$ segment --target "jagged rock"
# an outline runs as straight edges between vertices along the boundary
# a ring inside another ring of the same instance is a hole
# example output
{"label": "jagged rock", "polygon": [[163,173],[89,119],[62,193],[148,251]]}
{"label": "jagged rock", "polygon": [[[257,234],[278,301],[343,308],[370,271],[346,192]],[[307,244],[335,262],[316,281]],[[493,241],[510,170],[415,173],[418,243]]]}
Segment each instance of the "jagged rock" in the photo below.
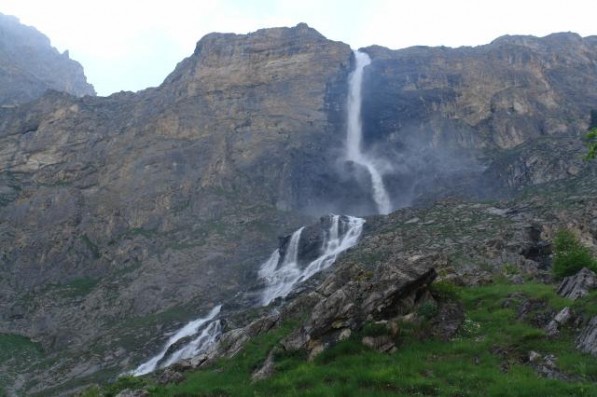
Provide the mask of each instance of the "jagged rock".
{"label": "jagged rock", "polygon": [[278,324],[280,319],[280,313],[274,311],[274,313],[260,317],[244,327],[230,330],[222,334],[218,342],[214,345],[204,354],[198,356],[190,359],[195,368],[203,366],[213,362],[216,359],[222,357],[233,357],[243,348],[246,342],[257,336],[270,330]]}
{"label": "jagged rock", "polygon": [[363,345],[368,347],[381,353],[391,352],[396,349],[395,343],[390,336],[386,335],[382,335],[373,337],[371,336],[367,336],[363,337],[361,341]]}
{"label": "jagged rock", "polygon": [[575,275],[564,278],[557,290],[558,294],[567,298],[575,300],[588,294],[590,290],[597,288],[597,276],[594,272],[587,268],[583,268]]}
{"label": "jagged rock", "polygon": [[266,379],[270,377],[274,374],[275,370],[274,361],[274,357],[273,352],[270,352],[262,366],[257,370],[252,373],[251,378],[252,381],[258,381]]}
{"label": "jagged rock", "polygon": [[549,323],[545,328],[547,335],[552,337],[558,335],[560,326],[563,326],[570,322],[572,315],[572,310],[568,307],[566,307],[559,312],[557,314]]}
{"label": "jagged rock", "polygon": [[185,376],[181,373],[171,368],[168,368],[163,371],[159,376],[157,380],[159,384],[164,384],[179,383],[183,381]]}
{"label": "jagged rock", "polygon": [[449,302],[451,303],[441,303],[439,306],[438,313],[431,320],[432,327],[431,328],[433,335],[443,340],[449,340],[455,336],[465,319],[465,313],[461,304]]}
{"label": "jagged rock", "polygon": [[597,356],[597,315],[589,321],[588,325],[584,328],[580,334],[577,339],[577,343],[576,347],[580,350],[584,352],[592,354]]}
{"label": "jagged rock", "polygon": [[[357,330],[367,321],[386,320],[411,312],[427,287],[436,277],[435,271],[431,266],[437,260],[436,256],[420,256],[416,258],[404,258],[400,261],[379,264],[371,276],[371,281],[357,281],[353,278],[362,273],[362,269],[354,265],[348,265],[328,277],[320,288],[327,291],[330,284],[341,286],[329,296],[322,295],[320,300],[309,313],[309,318],[303,326],[293,332],[280,343],[283,348],[290,351],[305,349],[313,356],[344,338],[347,330]],[[377,346],[377,340],[370,340],[377,347],[386,351],[392,348],[386,341]]]}
{"label": "jagged rock", "polygon": [[541,354],[538,353],[534,351],[531,351],[529,352],[528,361],[532,363],[536,362],[542,358]]}
{"label": "jagged rock", "polygon": [[145,390],[137,390],[125,389],[117,394],[116,397],[149,397],[149,392]]}
{"label": "jagged rock", "polygon": [[549,379],[568,380],[570,379],[570,377],[558,369],[556,363],[557,359],[555,355],[552,354],[548,354],[544,356],[536,352],[532,351],[529,352],[528,361],[538,374]]}

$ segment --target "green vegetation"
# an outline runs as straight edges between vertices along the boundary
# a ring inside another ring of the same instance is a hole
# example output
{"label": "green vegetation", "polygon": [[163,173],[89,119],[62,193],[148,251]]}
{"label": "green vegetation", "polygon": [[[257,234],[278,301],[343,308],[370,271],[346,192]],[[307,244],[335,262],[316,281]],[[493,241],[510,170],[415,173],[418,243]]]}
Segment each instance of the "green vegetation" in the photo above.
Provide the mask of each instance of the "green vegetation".
{"label": "green vegetation", "polygon": [[80,238],[81,238],[81,240],[85,245],[91,252],[94,258],[94,259],[98,259],[102,256],[101,255],[99,248],[96,244],[92,242],[86,234],[83,234]]}
{"label": "green vegetation", "polygon": [[14,376],[25,369],[34,364],[43,358],[43,352],[40,345],[23,336],[11,334],[0,334],[0,397],[6,394],[1,387]]}
{"label": "green vegetation", "polygon": [[575,235],[570,230],[564,229],[560,229],[556,234],[554,241],[554,250],[553,271],[556,276],[560,278],[566,277],[574,274],[584,267],[597,271],[597,261],[593,258],[589,249],[583,245]]}
{"label": "green vegetation", "polygon": [[[396,341],[399,350],[393,354],[377,353],[360,343],[363,336],[378,335],[389,332],[382,324],[370,323],[350,338],[325,351],[312,361],[307,361],[303,353],[279,353],[275,355],[275,374],[267,380],[251,382],[250,374],[261,366],[268,353],[293,327],[287,325],[251,341],[236,358],[221,360],[210,368],[185,374],[186,379],[179,384],[157,385],[149,378],[142,380],[151,396],[447,396],[597,396],[597,361],[592,356],[580,353],[574,349],[573,330],[564,328],[556,338],[548,338],[540,326],[533,325],[533,320],[543,309],[552,312],[568,305],[578,313],[586,313],[597,305],[597,294],[592,294],[574,303],[556,295],[553,286],[536,283],[519,285],[500,283],[474,288],[464,288],[444,283],[436,289],[441,294],[458,299],[466,309],[466,319],[457,336],[448,342],[429,337],[431,322],[425,321],[402,323]],[[528,360],[530,350],[545,356],[552,353],[556,358],[557,371],[569,380],[549,379],[538,374]],[[113,396],[126,380],[101,390],[91,389],[85,397]],[[532,310],[521,318],[519,308],[529,299],[546,303],[541,308]],[[425,315],[432,315],[433,309],[421,309]]]}
{"label": "green vegetation", "polygon": [[75,297],[84,296],[91,292],[98,284],[98,280],[91,278],[76,278],[65,284],[57,286],[60,290],[60,294],[64,297]]}
{"label": "green vegetation", "polygon": [[585,138],[586,142],[585,143],[587,147],[588,151],[585,157],[586,160],[592,160],[596,158],[597,156],[597,127],[593,127],[586,135]]}

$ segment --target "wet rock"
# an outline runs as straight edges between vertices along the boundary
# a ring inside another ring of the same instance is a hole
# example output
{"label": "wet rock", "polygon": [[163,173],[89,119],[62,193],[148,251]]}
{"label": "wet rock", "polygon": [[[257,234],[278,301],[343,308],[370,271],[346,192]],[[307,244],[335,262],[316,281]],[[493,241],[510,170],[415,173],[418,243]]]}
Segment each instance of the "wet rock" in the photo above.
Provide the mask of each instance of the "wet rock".
{"label": "wet rock", "polygon": [[587,353],[597,356],[597,316],[594,316],[589,322],[578,337],[576,347],[580,350]]}
{"label": "wet rock", "polygon": [[567,298],[575,300],[588,294],[593,289],[597,288],[597,276],[594,272],[587,268],[583,268],[575,275],[564,278],[557,290],[558,294]]}

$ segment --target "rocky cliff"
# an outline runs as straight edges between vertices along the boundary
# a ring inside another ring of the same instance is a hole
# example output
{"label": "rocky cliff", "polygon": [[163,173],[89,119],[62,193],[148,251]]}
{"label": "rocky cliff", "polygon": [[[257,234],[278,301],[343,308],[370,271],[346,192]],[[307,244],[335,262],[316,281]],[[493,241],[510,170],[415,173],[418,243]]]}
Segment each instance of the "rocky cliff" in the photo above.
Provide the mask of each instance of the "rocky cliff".
{"label": "rocky cliff", "polygon": [[[295,27],[262,30],[246,35],[210,34],[199,41],[193,54],[181,62],[160,87],[136,93],[121,93],[105,98],[51,92],[34,101],[15,107],[0,109],[0,333],[26,336],[41,350],[41,365],[13,376],[21,390],[41,390],[86,377],[110,377],[141,362],[161,344],[166,333],[254,283],[257,269],[276,245],[276,238],[330,211],[361,215],[374,212],[368,179],[354,164],[343,163],[347,81],[355,59],[347,44],[330,41],[303,23]],[[366,147],[383,165],[384,181],[392,194],[394,207],[428,202],[442,196],[506,196],[524,187],[570,177],[592,175],[593,169],[580,160],[582,145],[580,134],[588,127],[590,110],[597,108],[594,86],[597,80],[595,39],[566,34],[544,38],[510,37],[479,48],[446,49],[416,48],[394,51],[377,47],[366,48],[373,62],[365,71],[363,111]]]}
{"label": "rocky cliff", "polygon": [[396,164],[385,176],[399,204],[410,203],[430,193],[444,195],[463,190],[482,195],[508,194],[525,186],[565,178],[577,174],[584,165],[577,153],[581,146],[579,138],[588,128],[592,111],[597,107],[597,65],[597,37],[582,38],[574,33],[559,33],[540,38],[525,36],[506,36],[480,47],[444,48],[416,47],[394,51],[375,46],[365,49],[374,59],[366,74],[363,103],[364,125],[367,144]]}
{"label": "rocky cliff", "polygon": [[76,96],[95,95],[94,87],[87,83],[83,70],[80,64],[70,59],[67,51],[61,54],[51,46],[50,41],[47,37],[32,27],[22,25],[17,18],[0,14],[0,106],[12,106],[36,99],[50,89],[69,93]]}

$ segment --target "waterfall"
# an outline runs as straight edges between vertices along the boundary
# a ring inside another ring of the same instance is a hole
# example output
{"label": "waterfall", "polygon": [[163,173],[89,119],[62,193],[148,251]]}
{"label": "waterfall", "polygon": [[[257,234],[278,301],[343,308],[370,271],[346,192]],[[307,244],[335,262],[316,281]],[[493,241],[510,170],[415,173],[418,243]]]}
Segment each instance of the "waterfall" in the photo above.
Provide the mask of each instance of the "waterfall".
{"label": "waterfall", "polygon": [[[331,266],[335,261],[339,254],[355,245],[360,237],[365,219],[348,216],[330,215],[330,227],[323,231],[323,240],[319,256],[301,269],[299,262],[300,240],[304,227],[293,232],[282,259],[280,249],[275,250],[266,262],[262,264],[258,272],[258,277],[266,282],[261,294],[260,306],[266,306],[279,297],[286,297],[298,284],[307,280],[317,273]],[[213,308],[207,316],[191,321],[169,338],[159,353],[129,373],[134,376],[141,376],[152,372],[156,369],[165,367],[181,360],[190,358],[207,351],[217,342],[222,332],[222,324],[218,317],[222,304]],[[362,151],[361,92],[363,70],[371,61],[367,54],[355,51],[356,66],[349,79],[349,93],[348,102],[346,159],[366,168],[371,178],[372,194],[379,213],[386,214],[391,211],[391,202],[384,185],[382,176],[374,161]],[[194,337],[191,341],[184,343],[180,341]]]}
{"label": "waterfall", "polygon": [[[262,293],[261,304],[266,306],[278,297],[285,297],[300,283],[307,280],[315,274],[327,268],[333,264],[339,254],[357,243],[364,223],[364,219],[347,216],[331,215],[331,225],[324,233],[324,239],[319,256],[302,269],[298,266],[298,249],[302,228],[293,233],[284,259],[278,267],[280,256],[279,250],[275,250],[268,260],[261,267],[259,271],[259,277],[266,281],[266,287]],[[340,234],[340,227],[341,217],[343,222],[344,232]]]}
{"label": "waterfall", "polygon": [[266,281],[266,287],[262,293],[261,302],[265,306],[278,297],[288,295],[297,281],[301,274],[298,264],[298,248],[302,231],[305,228],[300,228],[292,234],[283,262],[278,268],[278,264],[280,256],[279,249],[276,249],[268,261],[263,264],[258,273],[259,277]]}
{"label": "waterfall", "polygon": [[362,97],[361,92],[362,86],[363,68],[371,63],[369,56],[365,53],[358,51],[354,51],[355,58],[356,62],[355,69],[351,74],[349,78],[349,91],[347,107],[347,124],[346,155],[347,159],[366,168],[371,177],[372,191],[372,195],[380,214],[388,214],[391,210],[391,203],[389,195],[385,188],[382,176],[375,164],[368,155],[362,152],[362,130],[361,109]]}
{"label": "waterfall", "polygon": [[[162,367],[166,365],[160,364],[172,346],[180,340],[197,334],[203,326],[203,330],[199,337],[196,338],[183,348],[174,353],[168,360],[168,365],[180,359],[191,357],[204,351],[213,343],[219,334],[219,331],[216,335],[212,320],[219,314],[222,305],[218,305],[212,309],[207,316],[190,322],[183,327],[168,339],[161,352],[136,368],[130,375],[137,376],[144,375],[154,371],[158,366]],[[213,334],[211,343],[205,343],[210,341],[206,338],[201,339],[206,332]],[[193,345],[192,351],[197,353],[189,356],[185,354],[192,352],[184,349],[189,345]],[[172,357],[180,352],[179,356],[172,362]]]}
{"label": "waterfall", "polygon": [[[333,264],[339,254],[355,245],[360,237],[365,219],[348,216],[330,215],[330,225],[328,229],[323,231],[324,236],[319,256],[303,268],[299,267],[299,256],[300,240],[304,227],[297,230],[292,234],[283,258],[281,258],[280,250],[276,249],[271,255],[268,260],[261,265],[257,276],[265,282],[265,287],[261,292],[260,306],[266,306],[278,297],[286,297],[297,285]],[[207,351],[215,345],[222,332],[222,324],[218,317],[222,304],[213,308],[208,315],[190,322],[184,326],[168,339],[161,351],[156,355],[133,370],[129,374],[135,376],[141,376],[152,372],[158,368],[163,368],[181,360],[191,358]],[[192,340],[183,344],[181,340],[194,337]],[[183,345],[175,351],[171,352],[178,344]]]}

